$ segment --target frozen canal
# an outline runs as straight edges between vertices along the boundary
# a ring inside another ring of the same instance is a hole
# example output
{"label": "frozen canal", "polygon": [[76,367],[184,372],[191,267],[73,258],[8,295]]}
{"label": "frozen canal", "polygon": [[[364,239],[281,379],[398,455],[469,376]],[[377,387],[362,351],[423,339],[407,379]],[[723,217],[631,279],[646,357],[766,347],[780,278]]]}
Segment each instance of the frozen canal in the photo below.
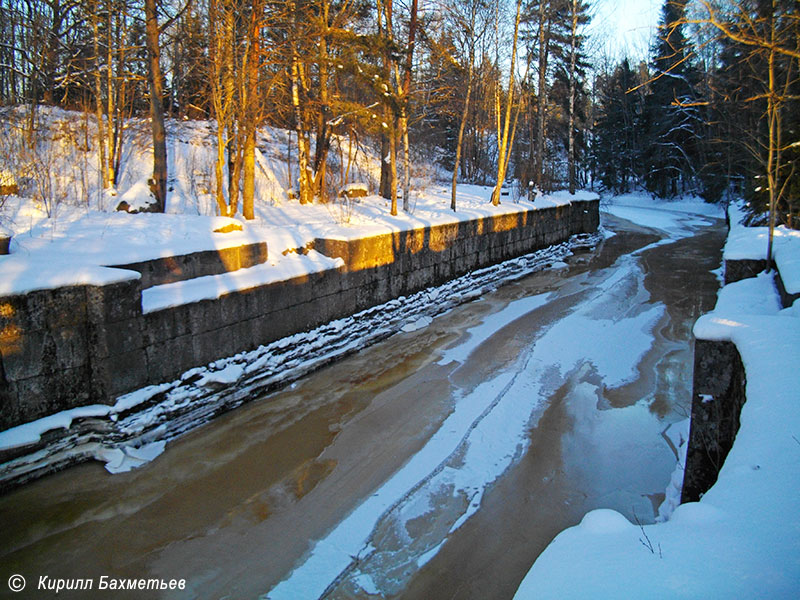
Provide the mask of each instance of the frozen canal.
{"label": "frozen canal", "polygon": [[[0,497],[1,564],[33,581],[43,574],[51,578],[150,577],[186,579],[187,590],[173,597],[244,598],[510,598],[527,570],[552,537],[594,508],[610,507],[644,523],[653,520],[675,464],[675,453],[663,432],[688,415],[691,381],[691,324],[713,306],[718,282],[710,271],[719,265],[724,229],[721,222],[663,210],[617,207],[603,217],[605,228],[616,233],[594,252],[574,255],[567,264],[522,279],[442,315],[423,328],[394,336],[309,376],[288,389],[253,402],[176,441],[154,462],[133,472],[109,476],[99,464],[82,465]],[[658,230],[639,227],[623,218],[655,224]]]}

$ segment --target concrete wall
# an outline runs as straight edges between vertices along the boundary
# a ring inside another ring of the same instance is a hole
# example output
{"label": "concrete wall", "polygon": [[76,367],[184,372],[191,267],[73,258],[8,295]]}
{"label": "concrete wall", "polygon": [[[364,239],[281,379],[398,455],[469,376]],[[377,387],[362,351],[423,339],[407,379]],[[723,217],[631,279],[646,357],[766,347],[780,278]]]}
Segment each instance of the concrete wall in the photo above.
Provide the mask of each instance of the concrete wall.
{"label": "concrete wall", "polygon": [[142,289],[208,275],[215,275],[250,267],[267,262],[267,246],[265,242],[251,244],[176,256],[165,257],[158,259],[118,265],[107,265],[117,268],[138,271],[141,275]]}
{"label": "concrete wall", "polygon": [[681,502],[697,501],[716,482],[719,472],[735,440],[740,424],[739,418],[745,399],[746,376],[740,356],[733,343],[702,340],[696,340],[694,355],[693,396],[692,402],[690,434],[688,443]]}
{"label": "concrete wall", "polygon": [[743,259],[739,260],[725,260],[724,281],[725,285],[744,279],[754,277],[759,273],[766,269],[766,260],[762,259]]}
{"label": "concrete wall", "polygon": [[148,276],[108,286],[77,286],[0,298],[0,430],[62,410],[92,403],[112,403],[116,396],[146,385],[171,380],[185,371],[319,325],[483,267],[567,240],[573,234],[594,232],[600,224],[597,200],[459,223],[348,241],[316,239],[315,249],[331,257],[343,257],[345,267],[227,294],[216,300],[207,300],[143,314],[141,303],[141,288],[189,273],[206,274],[197,265],[213,262],[228,266],[266,257],[266,249],[242,249],[237,262],[221,256],[211,262],[200,256],[161,259],[160,263],[129,265]]}
{"label": "concrete wall", "polygon": [[[741,410],[746,400],[746,374],[738,351],[733,343],[696,339],[694,354],[693,394],[691,414],[691,423],[681,502],[697,501],[716,481],[720,470],[735,440],[739,427]],[[766,268],[766,260],[744,260],[725,261],[725,284],[756,276]],[[775,283],[784,308],[791,306],[800,294],[787,294],[780,272],[775,270]]]}

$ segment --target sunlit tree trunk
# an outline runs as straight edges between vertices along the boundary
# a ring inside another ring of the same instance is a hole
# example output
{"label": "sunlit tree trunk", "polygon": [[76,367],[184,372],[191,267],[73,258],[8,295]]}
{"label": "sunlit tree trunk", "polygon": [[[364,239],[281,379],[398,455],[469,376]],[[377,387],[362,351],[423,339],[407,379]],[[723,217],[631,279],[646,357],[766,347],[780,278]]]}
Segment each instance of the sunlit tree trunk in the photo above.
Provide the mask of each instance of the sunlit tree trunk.
{"label": "sunlit tree trunk", "polygon": [[159,27],[157,17],[156,0],[145,0],[147,53],[148,57],[148,81],[150,93],[150,109],[152,133],[154,151],[153,174],[151,188],[157,203],[158,212],[164,212],[166,207],[167,175],[167,164],[166,133],[164,120],[162,78],[160,66]]}
{"label": "sunlit tree trunk", "polygon": [[[515,76],[517,53],[517,45],[521,11],[521,0],[517,0],[511,59],[509,69],[508,88],[503,125],[502,137],[498,147],[498,157],[497,180],[492,195],[492,205],[499,205],[502,185],[505,179],[514,132],[511,131],[512,109],[514,98]],[[519,112],[517,111],[514,121],[514,131],[516,128],[516,122]]]}
{"label": "sunlit tree trunk", "polygon": [[569,109],[568,122],[569,131],[568,138],[568,178],[569,194],[574,195],[576,191],[575,144],[575,107],[576,85],[577,76],[576,72],[578,21],[578,0],[571,0],[571,26],[570,49],[569,88]]}
{"label": "sunlit tree trunk", "polygon": [[539,49],[538,72],[537,126],[536,150],[534,176],[536,184],[541,190],[544,186],[543,177],[546,131],[547,81],[546,77],[547,73],[549,52],[550,30],[549,1],[540,0],[539,9],[539,22],[538,37]]}
{"label": "sunlit tree trunk", "polygon": [[474,50],[471,46],[470,51],[467,79],[467,86],[466,95],[462,112],[456,147],[456,153],[451,186],[451,209],[456,212],[456,200],[457,178],[461,160],[464,133],[469,113],[471,95],[472,93],[472,83],[474,59]]}
{"label": "sunlit tree trunk", "polygon": [[101,183],[104,190],[109,188],[109,173],[107,161],[105,120],[104,120],[102,96],[102,80],[100,59],[99,24],[99,10],[98,1],[95,0],[92,5],[91,18],[92,22],[94,62],[95,104],[95,111],[97,123],[98,135],[98,147],[99,169],[101,177]]}

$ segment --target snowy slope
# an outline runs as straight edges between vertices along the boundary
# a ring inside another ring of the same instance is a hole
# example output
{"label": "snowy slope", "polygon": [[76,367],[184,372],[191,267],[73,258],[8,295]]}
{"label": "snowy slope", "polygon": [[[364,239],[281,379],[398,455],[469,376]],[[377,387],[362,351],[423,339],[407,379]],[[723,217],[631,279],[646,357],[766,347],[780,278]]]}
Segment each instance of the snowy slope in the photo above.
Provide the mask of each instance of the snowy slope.
{"label": "snowy slope", "polygon": [[[153,169],[146,122],[135,120],[128,122],[118,185],[109,192],[99,193],[95,152],[68,141],[94,135],[93,125],[80,114],[56,109],[42,108],[39,115],[45,125],[41,153],[53,166],[63,199],[55,203],[44,203],[28,197],[9,196],[0,207],[0,223],[13,234],[10,256],[0,257],[0,295],[73,284],[103,284],[138,276],[134,273],[102,268],[111,265],[266,241],[273,274],[261,273],[259,281],[279,280],[298,271],[300,261],[292,250],[304,248],[317,237],[350,239],[562,204],[598,196],[584,191],[573,197],[563,192],[514,203],[508,196],[497,208],[489,203],[491,188],[471,185],[458,186],[458,212],[450,211],[450,187],[432,182],[429,177],[414,178],[410,200],[411,212],[391,216],[389,202],[374,194],[356,201],[342,200],[301,206],[297,201],[288,199],[286,192],[298,178],[287,169],[288,132],[265,127],[259,133],[257,156],[255,221],[217,217],[213,192],[214,125],[210,122],[168,122],[169,189],[166,214],[127,214],[113,211],[121,200],[140,207],[150,202],[147,180]],[[378,159],[362,147],[350,172],[350,185],[375,190]],[[0,111],[0,126],[8,126],[2,119],[21,118],[13,111]],[[232,223],[242,231],[214,232]],[[319,261],[305,261],[311,271],[319,269]],[[333,259],[325,267],[336,268]]]}

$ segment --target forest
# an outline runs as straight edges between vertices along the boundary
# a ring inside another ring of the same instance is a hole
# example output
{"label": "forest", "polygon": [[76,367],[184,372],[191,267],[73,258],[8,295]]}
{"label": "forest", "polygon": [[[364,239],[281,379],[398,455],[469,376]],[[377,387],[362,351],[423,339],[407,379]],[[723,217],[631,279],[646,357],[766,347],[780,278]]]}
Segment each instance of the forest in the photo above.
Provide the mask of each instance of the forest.
{"label": "forest", "polygon": [[800,19],[797,0],[665,0],[648,59],[612,56],[599,50],[585,32],[595,10],[590,0],[35,0],[0,0],[0,114],[3,118],[0,171],[7,174],[43,132],[38,115],[45,105],[78,112],[94,125],[81,144],[95,148],[102,188],[115,187],[132,118],[147,122],[152,138],[153,176],[149,182],[155,211],[164,211],[167,194],[167,122],[206,121],[215,149],[213,192],[218,213],[253,218],[256,131],[266,125],[291,131],[290,173],[296,173],[289,194],[303,204],[336,198],[352,162],[336,155],[370,146],[381,159],[378,193],[391,201],[392,211],[407,210],[414,162],[434,164],[442,178],[452,182],[452,209],[456,210],[456,181],[494,186],[493,202],[499,202],[501,185],[513,180],[520,189],[543,190],[591,188],[614,195],[641,188],[663,199],[695,194],[710,202],[747,199],[753,222],[797,226],[800,213],[798,162],[800,155]]}

